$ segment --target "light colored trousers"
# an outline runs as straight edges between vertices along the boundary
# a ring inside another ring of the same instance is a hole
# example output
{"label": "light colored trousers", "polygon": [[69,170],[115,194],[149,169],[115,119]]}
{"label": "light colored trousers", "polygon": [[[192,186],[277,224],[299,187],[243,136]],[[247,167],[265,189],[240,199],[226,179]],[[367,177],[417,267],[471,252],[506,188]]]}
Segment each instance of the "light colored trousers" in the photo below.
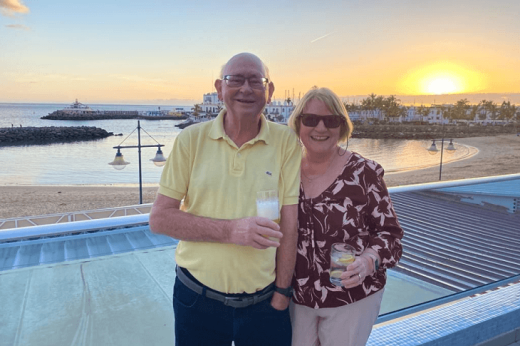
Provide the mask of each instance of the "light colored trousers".
{"label": "light colored trousers", "polygon": [[293,331],[292,346],[364,346],[366,343],[379,313],[384,289],[383,289],[366,298],[351,304],[335,308],[327,308],[315,309],[311,308],[291,302],[290,309],[291,319]]}

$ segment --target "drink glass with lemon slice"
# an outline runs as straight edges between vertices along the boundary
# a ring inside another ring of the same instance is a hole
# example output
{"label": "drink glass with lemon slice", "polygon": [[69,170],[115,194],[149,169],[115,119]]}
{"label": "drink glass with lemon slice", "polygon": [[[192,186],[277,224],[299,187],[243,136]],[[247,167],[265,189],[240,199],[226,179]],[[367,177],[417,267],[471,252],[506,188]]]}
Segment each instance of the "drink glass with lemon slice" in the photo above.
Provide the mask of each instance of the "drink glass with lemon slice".
{"label": "drink glass with lemon slice", "polygon": [[355,258],[355,251],[354,247],[344,243],[334,243],[331,247],[331,258],[330,275],[330,279],[331,283],[337,286],[343,286],[340,277],[343,272],[347,270],[348,265],[354,262]]}

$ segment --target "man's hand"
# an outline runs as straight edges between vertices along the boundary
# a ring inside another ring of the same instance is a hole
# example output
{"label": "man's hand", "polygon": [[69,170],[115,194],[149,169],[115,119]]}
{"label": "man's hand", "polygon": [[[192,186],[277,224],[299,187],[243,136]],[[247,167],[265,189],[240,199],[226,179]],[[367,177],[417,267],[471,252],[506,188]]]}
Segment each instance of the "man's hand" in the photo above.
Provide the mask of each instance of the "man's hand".
{"label": "man's hand", "polygon": [[269,238],[274,238],[281,239],[283,235],[280,231],[280,226],[273,221],[262,217],[249,217],[247,218],[232,220],[231,223],[230,242],[234,244],[245,246],[250,246],[259,249],[266,249],[270,247],[279,247],[279,241],[270,240]]}
{"label": "man's hand", "polygon": [[288,307],[290,302],[290,298],[283,295],[277,292],[276,291],[273,295],[271,302],[272,307],[277,310],[284,310]]}

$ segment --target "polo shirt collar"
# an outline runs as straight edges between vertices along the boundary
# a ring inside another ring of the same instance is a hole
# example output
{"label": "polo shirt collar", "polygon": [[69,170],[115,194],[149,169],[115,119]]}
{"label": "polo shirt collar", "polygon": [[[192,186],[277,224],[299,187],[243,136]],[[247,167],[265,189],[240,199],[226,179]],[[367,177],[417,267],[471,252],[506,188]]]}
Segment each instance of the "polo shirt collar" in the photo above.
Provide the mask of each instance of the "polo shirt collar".
{"label": "polo shirt collar", "polygon": [[[213,122],[209,133],[209,137],[216,140],[222,138],[226,138],[228,137],[224,130],[223,121],[224,123],[224,118],[226,111],[224,108],[218,115]],[[269,144],[270,132],[269,126],[269,122],[266,120],[264,115],[262,114],[260,119],[261,123],[260,131],[255,138],[248,142],[252,144],[260,140],[264,141],[267,144]]]}

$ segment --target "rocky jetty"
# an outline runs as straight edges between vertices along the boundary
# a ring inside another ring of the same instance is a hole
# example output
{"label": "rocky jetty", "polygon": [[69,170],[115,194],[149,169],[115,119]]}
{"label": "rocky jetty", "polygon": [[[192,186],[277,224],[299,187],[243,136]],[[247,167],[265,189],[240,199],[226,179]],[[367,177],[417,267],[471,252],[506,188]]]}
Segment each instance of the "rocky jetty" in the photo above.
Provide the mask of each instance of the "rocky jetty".
{"label": "rocky jetty", "polygon": [[53,127],[22,127],[0,128],[0,146],[35,144],[60,143],[77,141],[94,140],[108,137],[113,135],[113,133],[100,128],[83,126],[79,127]]}
{"label": "rocky jetty", "polygon": [[420,125],[402,124],[370,125],[354,124],[353,138],[388,139],[437,139],[442,138],[444,130],[444,138],[461,138],[476,137],[493,136],[503,134],[517,134],[517,128],[511,124],[506,126],[500,125],[489,125],[485,126],[479,125],[471,126],[465,125],[445,125],[443,130],[443,125]]}
{"label": "rocky jetty", "polygon": [[52,120],[68,120],[79,121],[100,120],[123,119],[132,119],[155,120],[183,120],[189,117],[186,115],[165,115],[163,116],[159,115],[149,116],[141,114],[137,111],[98,111],[90,113],[82,114],[78,114],[70,113],[58,110],[51,113],[45,116],[41,117],[41,119]]}
{"label": "rocky jetty", "polygon": [[103,111],[95,112],[84,114],[76,114],[63,111],[59,110],[51,113],[46,116],[41,117],[41,119],[54,120],[76,120],[80,121],[89,120],[95,120],[118,119],[136,119],[139,117],[139,113],[136,111]]}

